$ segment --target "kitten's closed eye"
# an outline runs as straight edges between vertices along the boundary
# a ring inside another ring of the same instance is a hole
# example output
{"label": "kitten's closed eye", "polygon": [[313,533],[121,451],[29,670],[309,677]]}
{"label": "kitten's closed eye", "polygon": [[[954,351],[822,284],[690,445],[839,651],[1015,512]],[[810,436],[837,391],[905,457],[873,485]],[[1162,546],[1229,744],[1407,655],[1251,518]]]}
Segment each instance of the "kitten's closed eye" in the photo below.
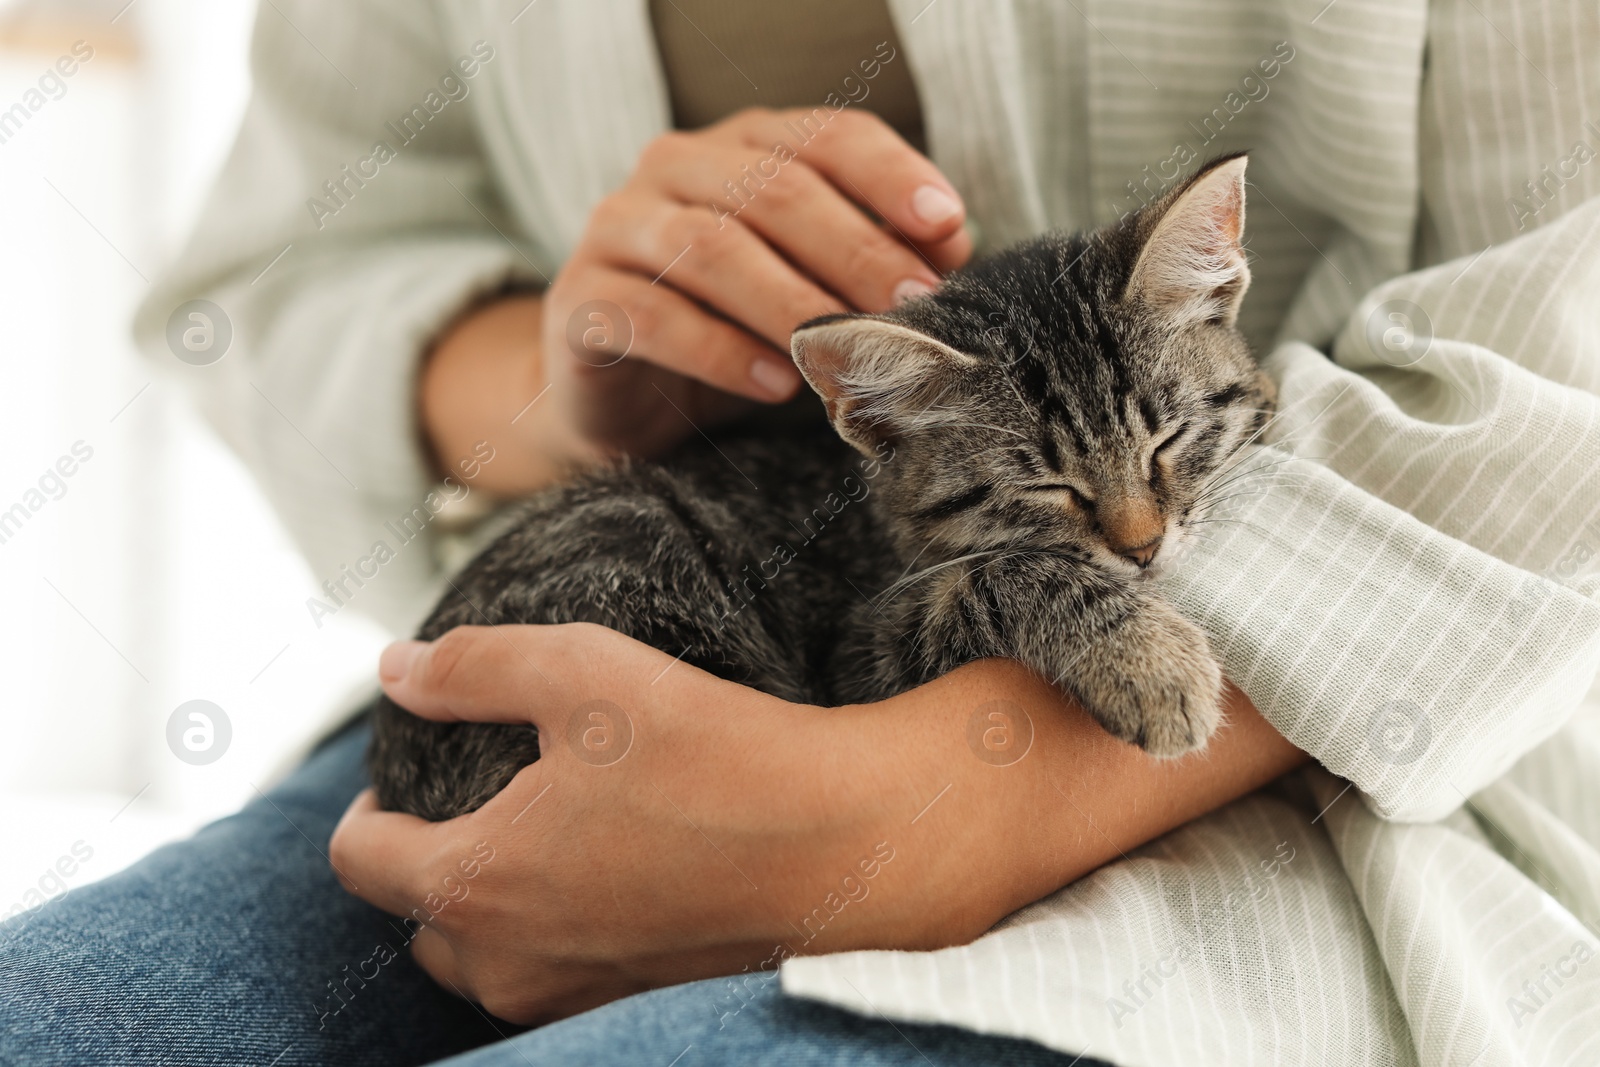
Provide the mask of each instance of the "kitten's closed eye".
{"label": "kitten's closed eye", "polygon": [[1181,423],[1157,443],[1152,452],[1152,458],[1158,458],[1178,442],[1188,430],[1188,423]]}
{"label": "kitten's closed eye", "polygon": [[1158,442],[1152,450],[1146,466],[1146,475],[1152,486],[1163,473],[1167,473],[1161,465],[1163,461],[1170,458],[1175,447],[1183,440],[1189,429],[1189,424],[1185,422],[1180,424],[1166,436]]}
{"label": "kitten's closed eye", "polygon": [[1095,503],[1085,492],[1072,484],[1064,483],[1044,483],[1030,485],[1026,487],[1029,491],[1037,492],[1066,493],[1078,507],[1086,512],[1090,512],[1094,509]]}

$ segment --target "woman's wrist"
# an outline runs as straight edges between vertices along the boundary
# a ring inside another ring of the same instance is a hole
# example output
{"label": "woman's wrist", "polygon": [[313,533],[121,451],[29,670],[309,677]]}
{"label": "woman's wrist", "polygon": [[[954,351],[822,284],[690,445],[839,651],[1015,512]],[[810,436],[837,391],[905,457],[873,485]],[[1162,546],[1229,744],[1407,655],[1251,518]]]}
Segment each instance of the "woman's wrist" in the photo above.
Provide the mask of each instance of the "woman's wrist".
{"label": "woman's wrist", "polygon": [[535,294],[512,294],[490,301],[462,316],[438,339],[420,371],[418,383],[419,422],[441,473],[456,469],[456,464],[474,455],[481,442],[487,441],[495,450],[495,462],[481,465],[476,487],[498,496],[520,496],[551,484],[575,464],[596,459],[575,449],[576,435],[555,424],[561,414],[560,404],[547,404],[542,343],[543,296]]}

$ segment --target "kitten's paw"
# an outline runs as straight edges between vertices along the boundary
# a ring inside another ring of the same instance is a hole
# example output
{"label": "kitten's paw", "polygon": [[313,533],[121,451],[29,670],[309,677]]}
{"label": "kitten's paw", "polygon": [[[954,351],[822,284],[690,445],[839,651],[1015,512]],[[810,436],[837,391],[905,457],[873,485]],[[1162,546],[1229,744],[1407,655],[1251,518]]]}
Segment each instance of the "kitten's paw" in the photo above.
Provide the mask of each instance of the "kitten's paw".
{"label": "kitten's paw", "polygon": [[1151,601],[1110,639],[1098,646],[1069,682],[1079,700],[1110,733],[1161,757],[1176,757],[1203,747],[1221,721],[1222,675],[1203,632],[1162,601]]}

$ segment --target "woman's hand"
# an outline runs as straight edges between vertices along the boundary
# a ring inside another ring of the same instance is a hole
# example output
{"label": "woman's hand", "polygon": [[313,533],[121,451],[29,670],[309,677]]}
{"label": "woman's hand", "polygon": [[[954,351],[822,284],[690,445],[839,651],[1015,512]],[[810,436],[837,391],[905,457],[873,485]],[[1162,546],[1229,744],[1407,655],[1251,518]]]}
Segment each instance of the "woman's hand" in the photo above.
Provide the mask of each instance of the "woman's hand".
{"label": "woman's hand", "polygon": [[[871,895],[821,926],[811,918],[818,943],[834,949],[868,942],[921,946],[975,935],[1001,913],[971,918],[923,900],[913,915],[878,903],[913,896],[900,855],[930,839],[907,824],[925,798],[905,789],[884,753],[863,750],[881,742],[860,714],[796,707],[705,673],[608,629],[583,626],[461,628],[430,645],[412,642],[390,648],[381,667],[386,691],[401,705],[434,719],[535,723],[542,756],[481,810],[440,825],[377,810],[369,792],[356,801],[333,837],[331,859],[359,895],[396,914],[437,915],[414,941],[415,957],[435,978],[511,1021],[529,1022],[567,1015],[646,988],[774,963],[779,944],[800,942],[799,926],[848,876],[871,888]],[[460,863],[476,859],[477,874],[468,879]]]}
{"label": "woman's hand", "polygon": [[1234,693],[1232,720],[1202,756],[1160,762],[1109,737],[1081,710],[1015,665],[997,660],[967,666],[927,686],[876,705],[830,709],[795,706],[714,677],[600,626],[462,628],[433,643],[404,642],[386,651],[381,671],[388,695],[419,714],[441,720],[532,722],[540,731],[542,757],[479,811],[441,824],[377,810],[369,792],[358,798],[333,836],[331,859],[352,891],[384,909],[426,922],[413,943],[418,962],[438,980],[514,1023],[556,1019],[653,986],[774,966],[784,955],[868,948],[924,949],[971,941],[1003,916],[1145,841],[1262,784],[1305,759]]}
{"label": "woman's hand", "polygon": [[[746,110],[700,131],[666,133],[646,146],[628,183],[597,204],[574,251],[544,296],[486,310],[501,317],[487,325],[467,319],[439,344],[422,378],[423,422],[446,467],[486,437],[514,458],[483,473],[500,492],[524,492],[551,478],[562,466],[617,453],[651,455],[753,404],[787,400],[802,384],[789,356],[789,335],[800,321],[843,310],[881,311],[938,283],[941,273],[964,263],[971,250],[960,199],[935,166],[870,112]],[[547,387],[551,393],[510,425],[510,419]]]}

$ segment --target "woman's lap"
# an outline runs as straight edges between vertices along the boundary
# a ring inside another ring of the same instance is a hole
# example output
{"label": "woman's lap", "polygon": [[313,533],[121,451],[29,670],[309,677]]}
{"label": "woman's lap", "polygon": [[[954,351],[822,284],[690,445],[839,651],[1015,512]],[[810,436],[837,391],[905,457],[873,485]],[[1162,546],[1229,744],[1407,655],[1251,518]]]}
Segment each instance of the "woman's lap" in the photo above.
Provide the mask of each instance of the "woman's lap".
{"label": "woman's lap", "polygon": [[773,982],[735,998],[727,982],[703,982],[638,996],[517,1038],[516,1047],[480,1048],[517,1031],[436,987],[410,960],[407,926],[341,890],[325,858],[326,843],[345,806],[366,782],[361,759],[368,733],[359,726],[331,740],[272,792],[185,841],[158,850],[125,871],[71,893],[0,927],[0,1064],[317,1064],[421,1064],[476,1048],[463,1062],[477,1066],[666,1062],[690,1048],[678,1065],[769,1062],[802,1064],[995,1063],[1071,1063],[1027,1043],[1000,1041],[945,1028],[896,1025],[782,997]]}
{"label": "woman's lap", "polygon": [[704,981],[658,990],[633,997],[448,1061],[439,1067],[527,1067],[640,1064],[661,1067],[725,1067],[729,1065],[778,1064],[788,1067],[913,1067],[1002,1064],[1008,1067],[1109,1067],[1096,1061],[1063,1055],[1028,1041],[985,1036],[951,1027],[898,1023],[858,1016],[821,1004],[784,997],[772,978],[754,982]]}

